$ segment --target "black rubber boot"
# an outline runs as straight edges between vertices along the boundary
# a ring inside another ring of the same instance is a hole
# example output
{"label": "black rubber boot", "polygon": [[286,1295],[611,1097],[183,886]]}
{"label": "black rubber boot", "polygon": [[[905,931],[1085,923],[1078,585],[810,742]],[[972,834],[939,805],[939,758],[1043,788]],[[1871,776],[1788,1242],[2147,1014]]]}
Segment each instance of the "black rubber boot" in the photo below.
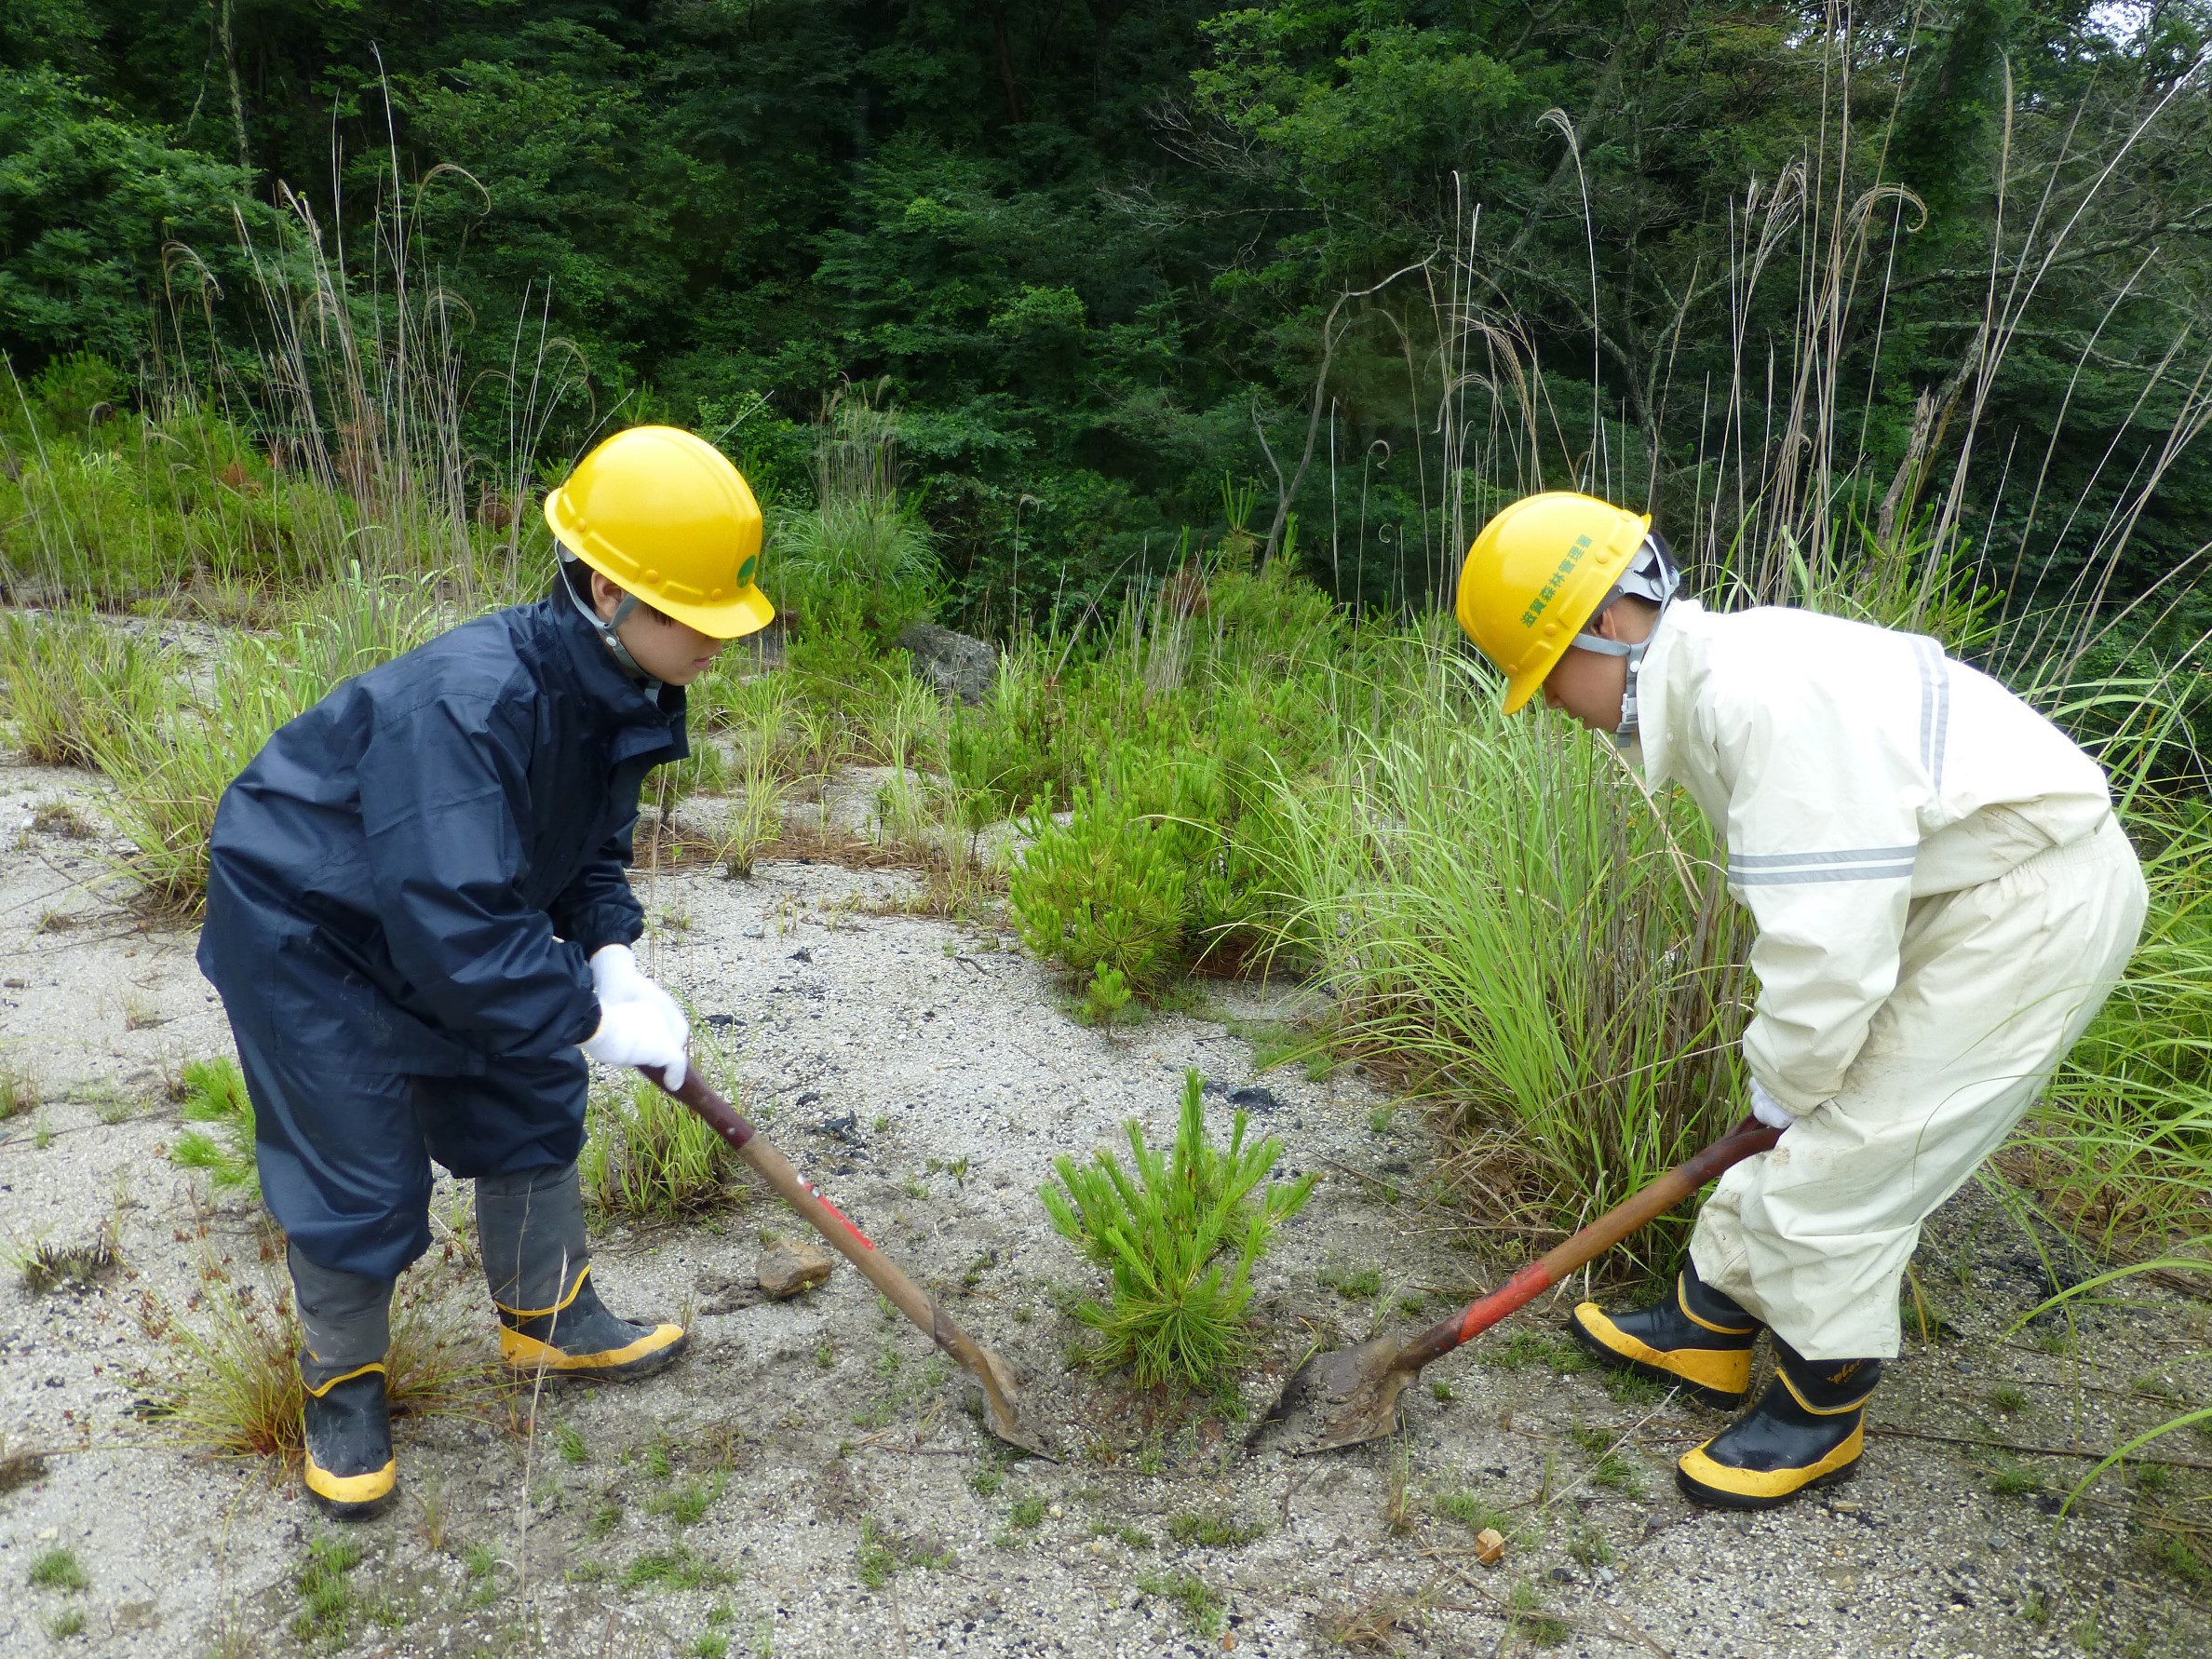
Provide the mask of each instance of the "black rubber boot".
{"label": "black rubber boot", "polygon": [[1724,1410],[1741,1406],[1748,1396],[1752,1350],[1762,1325],[1731,1299],[1700,1281],[1693,1264],[1686,1261],[1671,1297],[1652,1307],[1613,1317],[1590,1302],[1578,1304],[1570,1318],[1570,1330],[1579,1344],[1603,1364],[1679,1388],[1689,1396]]}
{"label": "black rubber boot", "polygon": [[1722,1433],[1684,1455],[1678,1465],[1678,1485],[1687,1497],[1705,1505],[1744,1510],[1768,1509],[1786,1503],[1802,1491],[1844,1481],[1856,1473],[1864,1444],[1863,1407],[1878,1383],[1882,1365],[1879,1359],[1808,1361],[1775,1339],[1776,1376],[1757,1406]]}
{"label": "black rubber boot", "polygon": [[312,1500],[326,1514],[339,1520],[365,1519],[384,1512],[397,1496],[396,1463],[390,1436],[384,1366],[380,1362],[308,1392],[304,1403],[304,1482]]}
{"label": "black rubber boot", "polygon": [[289,1245],[287,1257],[304,1341],[297,1361],[304,1392],[304,1481],[313,1501],[328,1515],[344,1519],[366,1518],[386,1509],[397,1493],[396,1467],[389,1431],[385,1357],[389,1343],[389,1307],[394,1282],[320,1266]]}
{"label": "black rubber boot", "polygon": [[524,1374],[592,1381],[631,1381],[654,1374],[670,1364],[689,1346],[686,1330],[675,1324],[637,1325],[617,1318],[602,1305],[590,1280],[579,1183],[573,1166],[478,1180],[477,1195],[479,1238],[487,1278],[501,1321],[501,1352],[508,1368]]}

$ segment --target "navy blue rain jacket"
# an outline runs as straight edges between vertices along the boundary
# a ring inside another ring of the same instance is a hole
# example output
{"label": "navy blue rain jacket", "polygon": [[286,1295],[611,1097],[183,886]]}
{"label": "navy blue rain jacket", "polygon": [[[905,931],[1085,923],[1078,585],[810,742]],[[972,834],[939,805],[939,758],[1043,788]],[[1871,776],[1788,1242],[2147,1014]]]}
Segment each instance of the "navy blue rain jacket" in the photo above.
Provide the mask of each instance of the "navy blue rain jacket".
{"label": "navy blue rain jacket", "polygon": [[345,683],[280,730],[223,795],[212,833],[207,916],[197,959],[242,1033],[327,1070],[466,1076],[502,1057],[550,1057],[590,1037],[600,1018],[587,958],[600,947],[636,939],[643,921],[626,877],[643,774],[688,753],[682,690],[661,686],[654,695],[622,670],[558,585],[546,600],[483,616]]}

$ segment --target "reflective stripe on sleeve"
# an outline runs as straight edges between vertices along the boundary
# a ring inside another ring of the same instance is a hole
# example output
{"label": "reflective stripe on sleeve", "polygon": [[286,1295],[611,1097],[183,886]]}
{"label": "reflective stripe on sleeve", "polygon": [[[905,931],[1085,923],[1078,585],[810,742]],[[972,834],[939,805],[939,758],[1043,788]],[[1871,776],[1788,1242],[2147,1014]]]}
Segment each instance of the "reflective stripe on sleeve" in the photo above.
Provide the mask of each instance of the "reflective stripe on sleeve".
{"label": "reflective stripe on sleeve", "polygon": [[1922,681],[1921,761],[1936,791],[1941,790],[1948,731],[1949,695],[1949,664],[1939,642],[1922,636],[1914,641]]}
{"label": "reflective stripe on sleeve", "polygon": [[1917,846],[1904,845],[1814,852],[1729,855],[1728,881],[1734,885],[1870,881],[1908,878],[1912,874]]}

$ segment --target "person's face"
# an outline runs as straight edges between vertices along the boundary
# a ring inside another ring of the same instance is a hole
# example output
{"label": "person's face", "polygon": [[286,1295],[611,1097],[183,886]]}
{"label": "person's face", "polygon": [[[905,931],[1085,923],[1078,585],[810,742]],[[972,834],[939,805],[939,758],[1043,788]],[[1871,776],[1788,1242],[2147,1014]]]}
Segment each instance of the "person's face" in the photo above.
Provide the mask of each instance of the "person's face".
{"label": "person's face", "polygon": [[[1593,731],[1612,733],[1620,726],[1626,686],[1626,662],[1624,657],[1571,648],[1565,652],[1542,685],[1543,699],[1546,707],[1565,712]],[[1615,605],[1598,617],[1587,630],[1608,640],[1623,639],[1619,617],[1625,607]]]}
{"label": "person's face", "polygon": [[[684,687],[705,671],[726,641],[707,635],[642,605],[618,625],[615,632],[639,666],[650,677],[668,684]],[[591,576],[594,605],[602,621],[612,619],[626,595],[618,586],[595,570]]]}

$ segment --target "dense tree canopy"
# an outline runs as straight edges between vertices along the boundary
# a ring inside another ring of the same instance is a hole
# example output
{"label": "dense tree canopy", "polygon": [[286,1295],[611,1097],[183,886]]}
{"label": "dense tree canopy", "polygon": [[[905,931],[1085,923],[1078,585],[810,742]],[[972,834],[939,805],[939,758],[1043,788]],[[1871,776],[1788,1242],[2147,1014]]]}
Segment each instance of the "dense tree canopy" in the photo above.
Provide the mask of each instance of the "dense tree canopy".
{"label": "dense tree canopy", "polygon": [[[608,420],[668,417],[716,430],[774,494],[809,489],[803,426],[841,380],[879,381],[899,406],[911,496],[937,528],[954,603],[1003,626],[1020,557],[1024,610],[1072,606],[1149,565],[1256,483],[1252,527],[1359,599],[1388,602],[1431,586],[1493,492],[1576,480],[1657,506],[1683,542],[1717,558],[1749,539],[1947,535],[2021,587],[2096,567],[2114,519],[2132,526],[2120,580],[2138,587],[2199,549],[2212,518],[2212,470],[2194,449],[2212,306],[2212,104],[2203,78],[2212,5],[1957,0],[1839,7],[1615,0],[1531,7],[1474,0],[1293,0],[1231,7],[1173,0],[14,0],[0,19],[0,344],[22,374],[54,355],[91,349],[156,382],[187,369],[200,328],[250,383],[254,271],[310,217],[357,283],[375,285],[406,228],[407,260],[457,297],[463,352],[481,370],[558,335],[590,371],[546,433],[557,462]],[[471,441],[496,453],[505,404],[477,399]]]}

